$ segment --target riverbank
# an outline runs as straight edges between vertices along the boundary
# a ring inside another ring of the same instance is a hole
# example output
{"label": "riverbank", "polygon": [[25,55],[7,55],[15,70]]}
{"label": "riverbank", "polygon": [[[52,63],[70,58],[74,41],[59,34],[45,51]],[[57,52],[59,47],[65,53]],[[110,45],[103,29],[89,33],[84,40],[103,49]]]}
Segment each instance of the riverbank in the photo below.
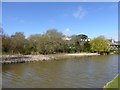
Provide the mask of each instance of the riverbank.
{"label": "riverbank", "polygon": [[118,86],[119,82],[118,78],[119,80],[120,74],[120,73],[115,77],[114,78],[114,79],[109,82],[104,86],[104,90],[108,90],[109,88],[119,88],[119,90],[120,90],[120,88]]}
{"label": "riverbank", "polygon": [[90,56],[97,55],[101,55],[97,53],[74,53],[72,54],[64,54],[67,56]]}
{"label": "riverbank", "polygon": [[4,55],[0,56],[0,62],[3,64],[10,64],[21,63],[30,62],[43,61],[58,60],[66,58],[77,57],[85,56],[89,56],[100,55],[96,53],[74,53],[72,54],[58,54],[44,55]]}

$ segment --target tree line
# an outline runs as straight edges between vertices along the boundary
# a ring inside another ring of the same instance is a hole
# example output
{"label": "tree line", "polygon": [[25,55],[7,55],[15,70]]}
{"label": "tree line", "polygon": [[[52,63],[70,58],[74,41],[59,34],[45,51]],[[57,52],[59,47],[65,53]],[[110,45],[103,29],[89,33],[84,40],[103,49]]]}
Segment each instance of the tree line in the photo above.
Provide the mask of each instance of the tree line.
{"label": "tree line", "polygon": [[73,35],[69,38],[71,38],[71,40],[68,40],[62,39],[66,36],[62,33],[57,31],[57,29],[49,29],[51,30],[47,30],[46,33],[42,34],[36,34],[30,35],[30,36],[26,38],[23,32],[17,32],[14,34],[9,36],[2,32],[4,31],[2,29],[1,32],[3,34],[0,34],[2,38],[2,53],[5,54],[25,54],[23,55],[30,54],[47,54],[64,53],[71,53],[88,52],[97,52],[99,53],[104,52],[108,52],[110,51],[110,47],[109,42],[105,37],[101,36],[95,38],[91,40],[88,39],[90,38],[86,35],[85,34]]}

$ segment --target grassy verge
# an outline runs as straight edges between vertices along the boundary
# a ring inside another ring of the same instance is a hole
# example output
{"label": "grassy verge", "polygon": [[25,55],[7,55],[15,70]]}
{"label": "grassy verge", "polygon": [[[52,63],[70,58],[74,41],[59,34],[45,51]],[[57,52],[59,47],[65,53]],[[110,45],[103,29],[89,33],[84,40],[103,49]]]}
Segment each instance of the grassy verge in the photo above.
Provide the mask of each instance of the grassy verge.
{"label": "grassy verge", "polygon": [[63,59],[76,58],[90,56],[98,56],[100,54],[94,53],[64,53],[62,54],[50,54],[47,56],[52,57],[53,57],[58,60],[59,59]]}
{"label": "grassy verge", "polygon": [[120,72],[114,79],[109,82],[104,86],[104,90],[109,90],[110,89],[111,90],[113,88],[118,88],[118,90],[120,90],[120,84],[119,86],[120,82],[119,84]]}

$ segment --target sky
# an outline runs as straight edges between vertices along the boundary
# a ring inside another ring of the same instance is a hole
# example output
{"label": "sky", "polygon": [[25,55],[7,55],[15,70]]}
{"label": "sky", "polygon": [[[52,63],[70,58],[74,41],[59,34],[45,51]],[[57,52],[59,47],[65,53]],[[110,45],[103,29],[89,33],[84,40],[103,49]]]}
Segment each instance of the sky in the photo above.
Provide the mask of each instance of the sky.
{"label": "sky", "polygon": [[13,34],[16,32],[24,32],[24,35],[27,37],[31,35],[32,34],[41,34],[45,33],[48,29],[57,29],[58,31],[70,36],[71,35],[86,34],[89,38],[93,38],[98,36],[103,35],[107,38],[112,39],[110,38],[117,40],[118,38],[118,3],[116,2],[3,2],[2,5],[2,23],[5,34],[6,33],[9,35]]}

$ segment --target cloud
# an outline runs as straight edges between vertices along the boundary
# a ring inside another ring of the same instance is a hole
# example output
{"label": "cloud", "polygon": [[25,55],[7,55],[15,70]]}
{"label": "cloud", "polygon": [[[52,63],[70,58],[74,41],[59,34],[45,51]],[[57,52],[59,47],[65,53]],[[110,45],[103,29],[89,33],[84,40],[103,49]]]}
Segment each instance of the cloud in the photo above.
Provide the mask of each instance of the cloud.
{"label": "cloud", "polygon": [[117,6],[117,4],[113,4],[115,5],[110,6],[110,8],[116,8]]}
{"label": "cloud", "polygon": [[68,28],[66,28],[65,31],[68,32],[71,30]]}
{"label": "cloud", "polygon": [[65,35],[70,35],[71,33],[71,32],[70,28],[65,28],[63,32]]}
{"label": "cloud", "polygon": [[75,18],[82,19],[86,14],[85,8],[84,10],[82,7],[78,7],[78,8],[73,14],[73,15]]}

